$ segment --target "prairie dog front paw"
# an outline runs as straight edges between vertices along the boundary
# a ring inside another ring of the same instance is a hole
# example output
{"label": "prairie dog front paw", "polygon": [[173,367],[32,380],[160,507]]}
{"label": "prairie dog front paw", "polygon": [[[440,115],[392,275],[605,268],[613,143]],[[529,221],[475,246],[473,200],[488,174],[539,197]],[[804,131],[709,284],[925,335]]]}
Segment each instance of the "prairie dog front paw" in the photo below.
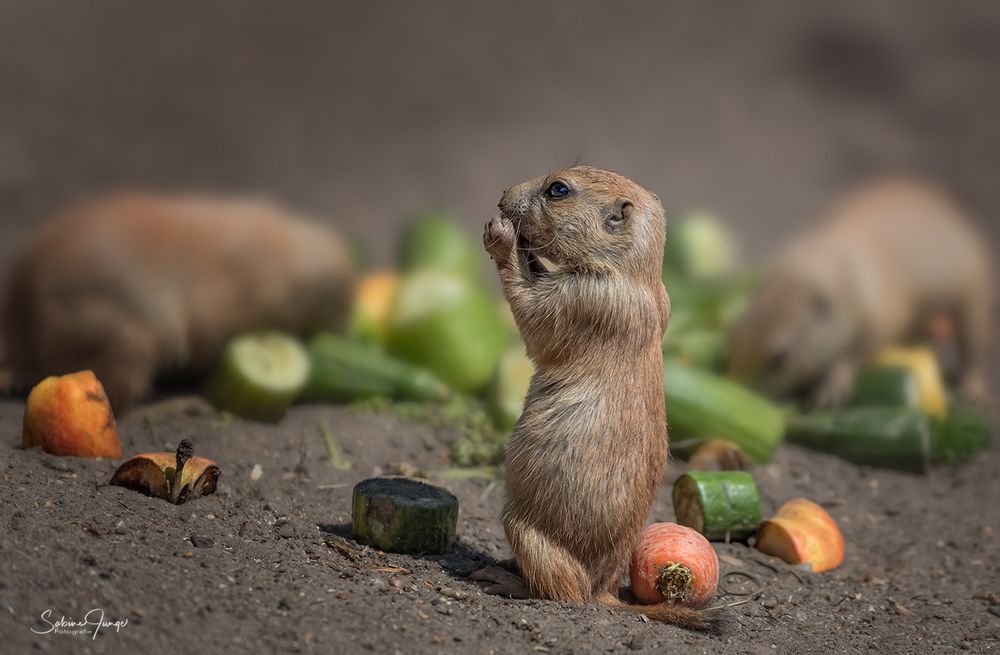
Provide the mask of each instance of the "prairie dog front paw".
{"label": "prairie dog front paw", "polygon": [[516,235],[513,222],[498,215],[487,223],[484,230],[483,240],[486,251],[499,263],[503,263],[509,260],[515,248]]}

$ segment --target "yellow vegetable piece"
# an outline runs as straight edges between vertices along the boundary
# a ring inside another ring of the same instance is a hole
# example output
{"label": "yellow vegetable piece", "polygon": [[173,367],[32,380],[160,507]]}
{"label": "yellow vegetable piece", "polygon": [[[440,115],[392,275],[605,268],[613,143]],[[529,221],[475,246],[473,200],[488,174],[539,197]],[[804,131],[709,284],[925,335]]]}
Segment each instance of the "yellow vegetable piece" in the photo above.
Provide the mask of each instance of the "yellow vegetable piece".
{"label": "yellow vegetable piece", "polygon": [[938,362],[936,356],[929,348],[921,347],[912,348],[896,347],[891,347],[880,352],[876,359],[876,364],[882,366],[904,367],[910,370],[916,378],[919,390],[920,406],[927,414],[938,417],[945,417],[948,412],[948,405],[947,394]]}

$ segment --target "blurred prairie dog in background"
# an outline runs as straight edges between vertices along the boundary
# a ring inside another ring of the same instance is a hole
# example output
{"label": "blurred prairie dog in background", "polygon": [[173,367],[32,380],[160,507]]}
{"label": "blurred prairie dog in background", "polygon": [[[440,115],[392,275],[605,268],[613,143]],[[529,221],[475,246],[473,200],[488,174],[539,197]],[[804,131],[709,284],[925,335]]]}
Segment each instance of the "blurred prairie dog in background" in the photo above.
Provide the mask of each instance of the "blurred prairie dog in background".
{"label": "blurred prairie dog in background", "polygon": [[969,220],[942,192],[922,182],[904,178],[886,178],[860,190],[835,207],[828,221],[818,230],[781,251],[767,269],[746,313],[735,325],[730,338],[731,373],[738,378],[757,381],[771,393],[811,392],[818,405],[837,405],[851,392],[856,372],[882,348],[912,336],[930,313],[945,313],[955,321],[962,358],[959,389],[970,399],[981,403],[990,400],[985,369],[994,318],[994,273],[985,240],[975,232]]}
{"label": "blurred prairie dog in background", "polygon": [[91,368],[102,381],[116,411],[122,411],[148,394],[158,373],[177,371],[200,373],[212,365],[230,338],[245,330],[273,328],[300,334],[340,325],[345,321],[353,286],[354,269],[348,248],[336,234],[264,202],[131,194],[106,197],[74,208],[42,227],[20,252],[11,269],[2,312],[4,348],[15,386],[24,390],[49,375]]}

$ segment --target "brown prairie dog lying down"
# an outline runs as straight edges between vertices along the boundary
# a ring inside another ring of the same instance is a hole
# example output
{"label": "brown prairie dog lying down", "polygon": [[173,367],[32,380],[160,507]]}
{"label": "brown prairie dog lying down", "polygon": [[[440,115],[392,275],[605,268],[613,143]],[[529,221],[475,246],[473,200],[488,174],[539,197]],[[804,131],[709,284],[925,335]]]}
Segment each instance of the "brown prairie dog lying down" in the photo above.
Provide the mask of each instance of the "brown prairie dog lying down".
{"label": "brown prairie dog lying down", "polygon": [[976,234],[968,218],[939,191],[915,180],[894,178],[882,180],[857,192],[835,208],[825,226],[781,252],[771,264],[745,315],[735,325],[730,338],[731,371],[736,377],[757,381],[774,394],[809,390],[819,405],[838,405],[851,390],[856,371],[884,347],[912,336],[931,313],[953,316],[962,353],[961,390],[971,401],[988,401],[986,366],[994,318],[993,269],[984,239]]}
{"label": "brown prairie dog lying down", "polygon": [[669,317],[669,300],[660,278],[666,221],[659,198],[622,176],[590,167],[574,167],[523,183],[504,192],[499,215],[486,226],[483,243],[495,261],[503,289],[536,370],[524,408],[506,450],[507,501],[502,518],[520,576],[495,565],[476,572],[472,578],[493,583],[487,592],[520,597],[531,596],[573,603],[597,602],[643,613],[651,618],[694,628],[706,628],[711,624],[700,611],[672,605],[628,606],[617,598],[618,586],[653,501],[667,457],[661,342]]}
{"label": "brown prairie dog lying down", "polygon": [[91,368],[103,382],[115,409],[120,412],[149,393],[155,374],[176,370],[201,372],[212,364],[229,338],[248,329],[273,328],[299,333],[340,325],[345,319],[353,284],[353,267],[347,247],[335,234],[263,202],[132,194],[107,197],[74,208],[46,225],[25,245],[14,263],[7,285],[2,315],[5,349],[16,387],[27,388],[46,376]]}

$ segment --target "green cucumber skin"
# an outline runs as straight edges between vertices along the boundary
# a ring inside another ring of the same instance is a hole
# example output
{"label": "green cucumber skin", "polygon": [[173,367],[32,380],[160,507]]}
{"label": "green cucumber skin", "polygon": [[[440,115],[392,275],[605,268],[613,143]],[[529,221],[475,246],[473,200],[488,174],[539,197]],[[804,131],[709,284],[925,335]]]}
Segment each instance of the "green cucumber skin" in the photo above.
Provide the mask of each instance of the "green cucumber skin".
{"label": "green cucumber skin", "polygon": [[427,401],[445,400],[449,394],[448,388],[429,372],[397,359],[373,347],[330,333],[320,333],[309,342],[308,351],[312,365],[310,378],[300,399],[305,402],[347,402],[358,399],[380,396],[402,400]]}
{"label": "green cucumber skin", "polygon": [[793,443],[836,455],[854,463],[859,464],[919,473],[926,472],[931,462],[930,436],[927,417],[919,410],[904,408],[858,408],[820,411],[810,414],[791,417],[788,421],[788,440]]}
{"label": "green cucumber skin", "polygon": [[719,472],[691,471],[681,476],[673,487],[673,503],[677,507],[686,485],[681,481],[686,479],[693,485],[699,498],[702,508],[703,528],[702,533],[709,541],[743,541],[755,533],[762,519],[759,493],[755,482],[749,473],[741,471],[725,471]]}
{"label": "green cucumber skin", "polygon": [[853,407],[920,407],[920,398],[916,380],[911,370],[900,367],[873,367],[861,371],[857,377],[848,406]]}
{"label": "green cucumber skin", "polygon": [[[455,539],[459,504],[456,497],[441,487],[410,479],[389,477],[365,480],[354,487],[352,503],[352,532],[358,541],[375,547],[386,552],[444,554],[450,551]],[[393,492],[392,485],[407,485],[415,496]]]}
{"label": "green cucumber skin", "polygon": [[668,424],[671,438],[681,440],[691,437],[720,438],[728,440],[741,447],[754,463],[767,462],[783,438],[785,421],[783,413],[774,403],[721,376],[694,368],[673,359],[666,359],[664,369],[664,386]]}
{"label": "green cucumber skin", "polygon": [[925,473],[932,464],[955,464],[965,460],[988,447],[993,432],[989,421],[974,411],[963,408],[953,408],[947,418],[930,417],[919,409],[905,408],[858,408],[824,411],[790,418],[787,438],[790,442],[839,456],[854,463],[919,473]]}

